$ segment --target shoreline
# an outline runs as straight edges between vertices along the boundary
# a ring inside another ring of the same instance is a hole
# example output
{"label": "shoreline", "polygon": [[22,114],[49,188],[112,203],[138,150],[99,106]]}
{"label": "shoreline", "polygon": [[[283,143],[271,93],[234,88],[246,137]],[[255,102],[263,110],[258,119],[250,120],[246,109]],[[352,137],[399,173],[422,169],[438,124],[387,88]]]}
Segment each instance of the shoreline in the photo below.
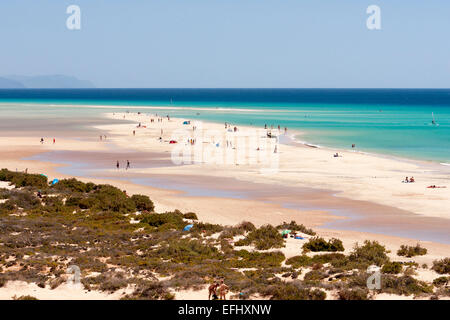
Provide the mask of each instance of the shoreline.
{"label": "shoreline", "polygon": [[[22,106],[26,106],[43,105],[53,107],[69,108],[72,107],[90,109],[128,109],[132,110],[145,109],[150,111],[157,110],[174,110],[213,111],[224,112],[229,111],[250,112],[276,112],[272,110],[258,109],[257,105],[255,109],[243,108],[205,107],[199,107],[184,105],[177,106],[173,105],[130,105],[86,104],[82,103],[78,104],[70,103],[66,104],[62,103],[32,102],[33,103],[4,102],[0,102],[0,105],[4,104]],[[357,149],[350,149],[328,145],[323,145],[317,144],[303,140],[297,139],[296,136],[301,136],[307,133],[299,129],[289,129],[290,133],[288,137],[294,144],[299,144],[307,147],[318,148],[333,151],[352,152],[399,161],[403,161],[428,165],[434,165],[450,167],[450,163],[442,162],[442,160],[417,158],[397,155],[374,150],[375,151],[366,151]],[[238,126],[242,128],[257,129],[261,127],[251,124],[239,124]],[[211,123],[220,125],[224,122],[213,120],[200,120],[200,122]],[[188,119],[177,116],[172,118],[184,119]],[[294,112],[286,110],[283,112]]]}
{"label": "shoreline", "polygon": [[[123,137],[123,128],[124,126],[130,128],[134,127],[133,120],[137,123],[136,120],[131,119],[125,119],[127,120],[125,124],[119,124],[118,125],[116,120],[115,123],[117,124],[110,125],[105,125],[97,126],[96,128],[98,131],[100,126],[100,130],[107,131],[112,128],[111,132],[115,132],[111,138],[108,138],[109,142],[107,143],[111,143],[114,147],[115,148],[119,147],[118,149],[123,151],[123,145],[121,148],[119,144],[124,142],[122,140],[122,142],[114,140],[116,135],[118,136],[117,138],[118,140],[122,139],[127,139],[129,138]],[[343,217],[332,213],[330,213],[330,211],[325,209],[325,211],[329,211],[328,215],[330,219],[331,226],[333,226],[333,221],[337,221],[340,222],[342,218]],[[309,208],[310,210],[317,211],[324,211],[317,207],[312,207],[314,208]],[[102,150],[99,152],[107,152],[105,144],[102,145]],[[98,146],[98,142],[93,142],[91,141],[92,144],[96,146],[93,149],[97,150]],[[148,172],[137,170],[140,171],[136,173],[140,174],[149,174]],[[180,121],[184,119],[180,118],[174,118],[171,120],[176,121]],[[221,200],[226,199],[226,195],[225,197],[221,197],[217,198],[218,200],[219,201],[223,201]],[[203,197],[201,198],[205,198],[200,201],[208,201],[208,197]],[[175,190],[178,188],[169,188],[165,191]],[[329,152],[332,150],[321,148],[323,149],[320,150]],[[339,198],[343,196],[339,195],[334,194],[332,195],[338,198]],[[304,206],[299,209],[308,211],[308,208],[304,208]],[[218,126],[216,124],[212,124],[206,123],[206,125]],[[62,148],[65,149],[61,152],[67,152],[67,148]],[[177,174],[176,170],[177,168],[176,166],[175,168],[175,172],[172,173]],[[54,173],[58,176],[61,175],[57,172]],[[108,178],[113,180],[115,178],[113,177],[108,177]],[[210,175],[213,177],[219,177],[216,175]],[[303,148],[309,148],[305,146],[300,146]],[[75,147],[73,152],[77,152]],[[53,168],[57,168],[61,166],[56,166]],[[237,181],[242,181],[242,179],[238,179]],[[211,197],[209,197],[209,201],[211,201]],[[298,207],[294,210],[298,211]],[[78,177],[80,176],[78,175],[74,175]],[[333,190],[331,187],[329,190]],[[79,149],[78,147],[78,153],[79,151],[80,147]],[[42,153],[40,154],[46,154],[44,153],[46,152]],[[322,222],[326,224],[323,220]],[[241,127],[239,128],[243,128],[245,127]],[[325,190],[327,189],[323,189],[321,190]],[[141,151],[140,151],[138,152],[143,152]],[[113,159],[108,160],[111,161],[111,160]],[[393,160],[391,159],[390,159],[388,160]],[[58,170],[57,170],[55,171],[60,171]],[[110,173],[108,172],[107,172],[105,173]],[[177,173],[182,173],[180,172],[179,172]],[[113,128],[110,127],[112,126]],[[135,170],[134,168],[133,171]],[[170,174],[170,169],[169,172]]]}

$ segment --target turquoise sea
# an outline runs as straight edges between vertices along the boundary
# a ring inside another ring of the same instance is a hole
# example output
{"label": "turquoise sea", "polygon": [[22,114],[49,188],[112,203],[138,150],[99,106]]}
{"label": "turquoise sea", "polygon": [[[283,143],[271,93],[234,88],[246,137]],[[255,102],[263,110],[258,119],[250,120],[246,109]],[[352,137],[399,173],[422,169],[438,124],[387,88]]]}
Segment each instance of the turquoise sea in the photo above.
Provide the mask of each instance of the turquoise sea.
{"label": "turquoise sea", "polygon": [[[95,117],[104,112],[129,110],[165,114],[189,118],[245,125],[268,126],[279,126],[302,131],[303,135],[297,139],[316,145],[350,149],[352,144],[356,144],[357,150],[450,164],[450,90],[412,90],[362,89],[114,89],[28,90],[16,89],[14,90],[0,90],[0,120],[40,118],[53,119],[57,121],[65,117]],[[101,108],[97,106],[114,106],[120,109]],[[92,106],[88,108],[80,108],[81,105]],[[434,114],[435,124],[432,123]]]}

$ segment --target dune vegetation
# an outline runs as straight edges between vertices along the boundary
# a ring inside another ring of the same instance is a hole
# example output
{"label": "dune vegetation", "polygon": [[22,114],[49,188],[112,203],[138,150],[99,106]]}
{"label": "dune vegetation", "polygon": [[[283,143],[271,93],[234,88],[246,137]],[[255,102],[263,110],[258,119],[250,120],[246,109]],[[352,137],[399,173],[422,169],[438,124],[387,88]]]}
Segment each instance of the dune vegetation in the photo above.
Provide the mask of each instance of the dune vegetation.
{"label": "dune vegetation", "polygon": [[[82,182],[75,179],[65,179],[51,185],[43,175],[19,173],[1,169],[0,180],[9,182],[14,188],[0,189],[0,288],[9,281],[18,280],[36,284],[43,288],[55,289],[67,280],[67,267],[77,265],[81,271],[81,282],[85,289],[111,293],[128,288],[122,299],[174,299],[179,290],[203,288],[221,277],[229,287],[232,298],[303,299],[320,300],[330,298],[349,300],[356,299],[371,299],[377,293],[387,293],[435,298],[450,295],[448,285],[449,258],[434,262],[432,269],[443,276],[427,284],[404,271],[415,267],[391,261],[384,246],[375,241],[368,241],[354,247],[349,254],[345,254],[342,242],[338,239],[310,238],[296,256],[287,259],[282,251],[286,241],[281,235],[281,230],[288,229],[312,236],[316,232],[294,222],[282,224],[278,226],[266,225],[257,228],[249,221],[233,226],[225,226],[198,221],[196,213],[176,211],[157,213],[151,199],[144,195],[131,195],[113,186]],[[367,268],[372,265],[380,266],[383,277],[381,290],[367,290]],[[33,298],[17,294],[22,299]],[[184,230],[191,223],[192,228]]]}

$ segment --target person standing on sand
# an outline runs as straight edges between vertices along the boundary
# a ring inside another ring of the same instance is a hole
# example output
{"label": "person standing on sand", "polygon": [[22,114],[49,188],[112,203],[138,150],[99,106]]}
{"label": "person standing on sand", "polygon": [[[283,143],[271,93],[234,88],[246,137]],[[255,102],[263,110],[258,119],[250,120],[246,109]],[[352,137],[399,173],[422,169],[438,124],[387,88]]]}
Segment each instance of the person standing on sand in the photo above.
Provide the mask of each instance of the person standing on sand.
{"label": "person standing on sand", "polygon": [[118,170],[120,166],[119,161],[117,161],[116,166],[116,167]]}
{"label": "person standing on sand", "polygon": [[41,145],[42,144],[44,143],[44,139],[42,137],[40,140]]}
{"label": "person standing on sand", "polygon": [[220,282],[220,285],[218,287],[219,299],[222,300],[226,300],[226,294],[228,293],[229,287],[225,284],[223,278]]}
{"label": "person standing on sand", "polygon": [[208,289],[208,300],[210,300],[212,296],[213,298],[213,300],[217,300],[217,291],[216,293],[217,287],[220,285],[216,282],[215,282],[209,286]]}
{"label": "person standing on sand", "polygon": [[127,171],[130,167],[130,162],[131,161],[127,160],[126,169]]}
{"label": "person standing on sand", "polygon": [[133,130],[133,136],[135,136],[135,130]]}
{"label": "person standing on sand", "polygon": [[53,139],[53,143],[54,145],[56,141],[54,137]]}

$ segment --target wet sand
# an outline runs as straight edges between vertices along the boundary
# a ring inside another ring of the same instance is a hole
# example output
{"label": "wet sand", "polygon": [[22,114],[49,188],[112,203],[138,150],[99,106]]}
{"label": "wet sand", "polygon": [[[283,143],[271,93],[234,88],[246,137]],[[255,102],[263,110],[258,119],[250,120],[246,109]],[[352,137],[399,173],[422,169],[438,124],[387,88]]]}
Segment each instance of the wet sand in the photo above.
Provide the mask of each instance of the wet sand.
{"label": "wet sand", "polygon": [[[348,230],[375,233],[450,244],[450,220],[436,217],[426,217],[392,207],[369,202],[349,199],[335,196],[333,191],[299,187],[281,186],[270,188],[266,185],[261,183],[238,180],[234,178],[218,177],[211,178],[193,175],[183,175],[182,179],[177,175],[135,173],[136,169],[174,166],[167,153],[145,152],[136,152],[132,150],[102,152],[58,151],[43,153],[28,159],[65,164],[57,170],[70,176],[81,176],[87,178],[98,178],[112,180],[124,180],[139,185],[143,185],[161,189],[180,191],[179,197],[210,198],[224,198],[254,200],[264,203],[271,203],[281,207],[300,211],[319,212],[324,211],[339,219],[331,219],[320,227],[330,229]],[[124,177],[124,171],[110,172],[115,163],[112,159],[118,159],[123,165],[127,159],[133,159],[131,168]]]}

